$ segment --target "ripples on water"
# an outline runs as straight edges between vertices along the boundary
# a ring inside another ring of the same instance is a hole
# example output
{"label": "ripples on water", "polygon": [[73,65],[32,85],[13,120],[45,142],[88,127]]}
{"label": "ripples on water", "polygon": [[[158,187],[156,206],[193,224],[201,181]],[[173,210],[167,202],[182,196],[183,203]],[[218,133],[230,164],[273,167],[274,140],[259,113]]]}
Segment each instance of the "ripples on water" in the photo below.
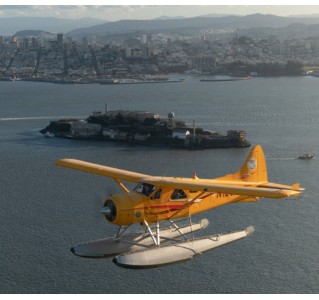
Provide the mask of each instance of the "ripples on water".
{"label": "ripples on water", "polygon": [[[1,93],[0,128],[1,213],[0,254],[0,292],[5,293],[240,293],[318,293],[319,273],[318,232],[319,225],[318,190],[319,120],[318,79],[305,77],[256,79],[244,81],[222,82],[200,82],[194,77],[187,77],[184,83],[133,85],[62,85],[19,82],[0,82]],[[228,205],[194,217],[194,221],[205,217],[210,220],[210,226],[200,234],[216,233],[240,229],[252,224],[257,230],[251,237],[197,257],[186,263],[150,270],[129,270],[118,268],[109,260],[93,260],[76,257],[68,250],[74,244],[111,235],[116,230],[105,222],[99,211],[107,194],[120,191],[112,181],[98,176],[55,167],[53,162],[59,158],[70,157],[156,175],[179,176],[189,177],[195,170],[200,178],[212,178],[237,171],[250,149],[223,149],[196,151],[184,151],[166,148],[152,148],[113,143],[78,141],[59,139],[45,139],[38,131],[47,125],[52,116],[86,116],[96,110],[103,110],[106,100],[110,109],[147,110],[160,113],[163,118],[170,112],[175,112],[176,118],[213,130],[223,133],[230,129],[246,130],[251,144],[262,144],[268,161],[269,177],[270,181],[291,184],[298,180],[306,189],[303,197],[295,200],[264,200],[254,203]],[[310,161],[296,160],[297,155],[313,152],[315,159]]]}

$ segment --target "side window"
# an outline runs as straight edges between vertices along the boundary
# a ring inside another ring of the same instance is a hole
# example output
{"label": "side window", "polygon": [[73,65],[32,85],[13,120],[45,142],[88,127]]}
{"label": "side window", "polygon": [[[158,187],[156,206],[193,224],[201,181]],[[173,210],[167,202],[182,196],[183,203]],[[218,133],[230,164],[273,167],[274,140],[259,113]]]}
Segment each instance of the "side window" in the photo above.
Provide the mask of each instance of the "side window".
{"label": "side window", "polygon": [[142,193],[147,196],[148,196],[154,191],[155,187],[154,185],[143,183]]}
{"label": "side window", "polygon": [[184,191],[180,189],[175,189],[171,196],[171,199],[174,200],[182,199],[186,199],[187,197]]}
{"label": "side window", "polygon": [[157,200],[161,198],[162,189],[160,188],[155,192],[154,197],[154,199],[158,199]]}
{"label": "side window", "polygon": [[142,193],[143,185],[144,184],[140,183],[133,189],[135,192]]}

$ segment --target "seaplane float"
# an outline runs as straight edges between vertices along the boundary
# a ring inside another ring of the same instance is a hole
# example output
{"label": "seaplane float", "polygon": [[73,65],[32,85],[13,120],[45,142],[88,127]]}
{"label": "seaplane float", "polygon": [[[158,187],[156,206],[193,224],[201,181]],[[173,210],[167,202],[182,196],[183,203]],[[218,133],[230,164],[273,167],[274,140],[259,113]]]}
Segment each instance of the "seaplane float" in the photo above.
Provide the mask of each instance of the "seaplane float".
{"label": "seaplane float", "polygon": [[[283,198],[300,195],[303,189],[297,182],[291,186],[269,182],[268,177],[265,157],[261,146],[257,145],[251,150],[239,172],[214,179],[200,179],[194,174],[189,178],[154,176],[87,162],[74,159],[62,159],[55,162],[56,165],[112,178],[125,193],[111,195],[105,200],[101,212],[109,223],[118,226],[115,235],[107,238],[91,241],[74,246],[70,249],[75,255],[88,258],[99,258],[112,257],[115,264],[125,268],[153,268],[186,261],[205,252],[244,238],[254,233],[254,226],[249,226],[242,230],[220,234],[216,234],[195,238],[193,233],[208,226],[208,220],[204,219],[196,223],[192,223],[191,216],[226,204],[256,201],[261,197],[272,198]],[[128,234],[127,229],[133,224],[141,224],[143,231],[138,234]],[[137,184],[133,190],[129,190],[121,181],[132,182]],[[187,220],[187,223],[182,225],[178,224],[178,220]],[[168,226],[164,227],[165,222]]]}

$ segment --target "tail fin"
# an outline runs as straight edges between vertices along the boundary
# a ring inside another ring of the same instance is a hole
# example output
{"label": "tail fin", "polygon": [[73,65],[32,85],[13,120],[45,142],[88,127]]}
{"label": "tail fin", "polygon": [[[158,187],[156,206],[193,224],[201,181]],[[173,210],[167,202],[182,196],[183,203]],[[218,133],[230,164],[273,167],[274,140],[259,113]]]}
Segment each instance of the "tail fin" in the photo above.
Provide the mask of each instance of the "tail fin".
{"label": "tail fin", "polygon": [[268,181],[267,169],[265,157],[261,146],[256,144],[247,157],[244,163],[238,172],[226,176],[218,179],[220,180],[241,181],[254,182],[267,183]]}
{"label": "tail fin", "polygon": [[264,154],[261,146],[260,145],[256,145],[247,157],[245,162],[241,168],[236,174],[241,179],[245,181],[264,182],[268,182],[268,178],[266,162]]}

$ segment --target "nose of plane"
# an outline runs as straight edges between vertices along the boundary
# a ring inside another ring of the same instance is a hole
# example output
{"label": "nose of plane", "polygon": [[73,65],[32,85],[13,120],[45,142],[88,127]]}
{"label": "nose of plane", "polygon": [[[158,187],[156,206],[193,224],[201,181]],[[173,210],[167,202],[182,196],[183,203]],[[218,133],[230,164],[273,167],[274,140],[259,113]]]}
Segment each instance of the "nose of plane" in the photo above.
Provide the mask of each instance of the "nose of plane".
{"label": "nose of plane", "polygon": [[108,206],[104,206],[101,210],[100,212],[105,215],[106,218],[109,218],[111,215],[111,210]]}
{"label": "nose of plane", "polygon": [[102,213],[109,222],[113,222],[116,218],[117,213],[117,209],[115,204],[112,200],[108,199],[105,203],[103,207],[100,212]]}

